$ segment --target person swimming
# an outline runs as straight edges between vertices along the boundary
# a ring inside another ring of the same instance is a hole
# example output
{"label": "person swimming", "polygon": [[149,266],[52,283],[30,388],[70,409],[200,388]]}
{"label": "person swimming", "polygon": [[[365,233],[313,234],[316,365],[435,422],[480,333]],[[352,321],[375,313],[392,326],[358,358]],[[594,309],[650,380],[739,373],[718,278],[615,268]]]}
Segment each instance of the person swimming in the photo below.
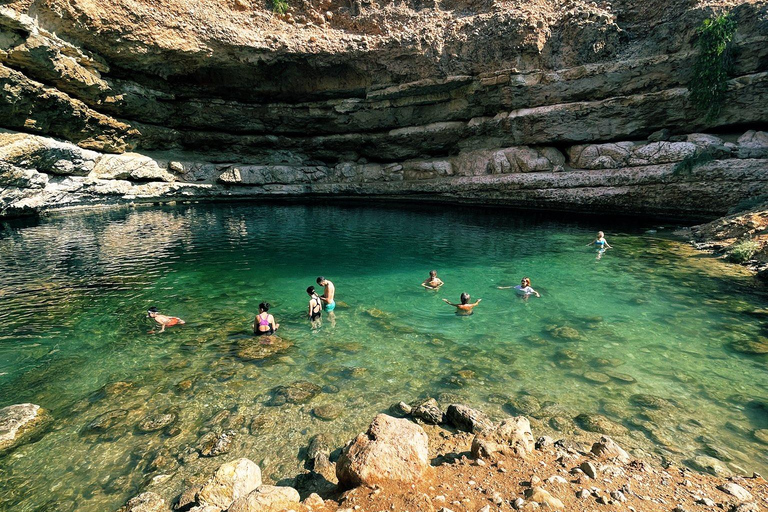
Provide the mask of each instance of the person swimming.
{"label": "person swimming", "polygon": [[604,236],[604,234],[601,230],[597,234],[597,238],[592,242],[586,245],[591,246],[593,245],[597,247],[597,249],[607,249],[612,248],[608,243]]}
{"label": "person swimming", "polygon": [[[159,332],[164,332],[165,328],[176,325],[181,325],[185,324],[185,321],[177,317],[173,317],[160,314],[156,307],[152,307],[147,310],[147,317],[154,319],[157,323],[161,325],[161,328]],[[148,333],[153,333],[156,331],[153,330]]]}
{"label": "person swimming", "polygon": [[541,297],[540,293],[535,290],[530,286],[531,282],[528,277],[524,277],[521,281],[521,284],[514,287],[517,294],[522,296],[526,298],[531,295],[535,295],[537,297]]}
{"label": "person swimming", "polygon": [[322,300],[317,294],[314,286],[309,286],[306,291],[310,297],[308,308],[308,316],[314,328],[317,323],[318,325],[321,318],[323,309]]}
{"label": "person swimming", "polygon": [[253,329],[254,334],[258,336],[267,335],[272,335],[279,328],[279,324],[276,323],[273,315],[269,314],[270,304],[266,302],[259,303],[259,313],[254,320]]}
{"label": "person swimming", "polygon": [[456,314],[462,316],[467,316],[473,314],[473,308],[479,304],[482,299],[478,299],[476,302],[469,304],[470,296],[468,293],[465,292],[460,295],[461,304],[456,304],[452,303],[447,299],[443,298],[442,300],[448,304],[457,308]]}
{"label": "person swimming", "polygon": [[316,279],[317,284],[324,287],[324,293],[320,297],[320,298],[324,304],[324,310],[329,313],[335,309],[336,304],[334,300],[335,294],[335,287],[333,283],[324,277],[321,276]]}
{"label": "person swimming", "polygon": [[433,270],[429,272],[429,277],[423,282],[421,284],[424,288],[432,290],[436,290],[440,288],[444,283],[442,280],[437,277],[437,271]]}

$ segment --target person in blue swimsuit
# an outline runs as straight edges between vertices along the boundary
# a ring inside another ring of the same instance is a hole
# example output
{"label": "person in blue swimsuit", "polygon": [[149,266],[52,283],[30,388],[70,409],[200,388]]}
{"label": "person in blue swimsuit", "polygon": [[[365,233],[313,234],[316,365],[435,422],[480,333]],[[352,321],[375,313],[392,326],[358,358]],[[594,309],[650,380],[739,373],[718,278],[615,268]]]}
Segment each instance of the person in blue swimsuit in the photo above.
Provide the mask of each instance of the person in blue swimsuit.
{"label": "person in blue swimsuit", "polygon": [[587,244],[587,246],[595,246],[597,249],[597,259],[599,260],[602,256],[605,250],[612,248],[608,243],[604,236],[604,234],[601,230],[597,234],[597,238],[591,243]]}

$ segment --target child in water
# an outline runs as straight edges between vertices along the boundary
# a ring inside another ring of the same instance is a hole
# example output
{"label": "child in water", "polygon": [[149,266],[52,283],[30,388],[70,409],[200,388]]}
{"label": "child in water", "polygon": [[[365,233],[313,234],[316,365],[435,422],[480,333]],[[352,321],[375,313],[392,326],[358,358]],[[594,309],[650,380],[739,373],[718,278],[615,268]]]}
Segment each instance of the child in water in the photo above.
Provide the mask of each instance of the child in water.
{"label": "child in water", "polygon": [[522,296],[526,298],[533,294],[537,297],[541,297],[540,293],[535,290],[530,286],[531,282],[528,277],[524,277],[521,282],[521,284],[514,287],[517,294]]}
{"label": "child in water", "polygon": [[589,246],[595,245],[599,249],[607,249],[612,248],[608,243],[604,236],[604,232],[600,231],[597,234],[597,238],[592,242],[586,245]]}
{"label": "child in water", "polygon": [[[185,324],[185,321],[181,319],[176,317],[172,317],[160,314],[155,306],[148,309],[147,314],[148,317],[153,319],[162,326],[159,332],[164,332],[165,328],[176,325],[181,325]],[[153,333],[156,331],[153,330],[148,333]]]}
{"label": "child in water", "polygon": [[437,271],[433,270],[429,272],[429,277],[421,284],[424,288],[432,290],[436,290],[444,284],[442,280],[437,277]]}

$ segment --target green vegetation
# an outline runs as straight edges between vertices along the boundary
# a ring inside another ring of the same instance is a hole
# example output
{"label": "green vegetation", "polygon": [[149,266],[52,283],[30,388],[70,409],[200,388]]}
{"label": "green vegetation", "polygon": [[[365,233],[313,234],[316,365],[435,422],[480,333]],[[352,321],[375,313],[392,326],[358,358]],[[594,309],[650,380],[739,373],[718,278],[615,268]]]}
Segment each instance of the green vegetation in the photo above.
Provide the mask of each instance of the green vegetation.
{"label": "green vegetation", "polygon": [[700,53],[693,69],[693,75],[689,88],[691,101],[700,110],[706,112],[707,120],[712,120],[719,114],[727,87],[727,80],[732,64],[730,53],[730,43],[736,30],[736,22],[729,13],[704,20],[698,31],[699,37],[697,42]]}
{"label": "green vegetation", "polygon": [[674,176],[687,176],[691,174],[694,168],[714,160],[714,158],[712,154],[706,151],[697,152],[692,155],[686,157],[674,166],[673,173]]}
{"label": "green vegetation", "polygon": [[733,262],[738,263],[743,263],[751,259],[760,248],[758,241],[747,239],[732,246],[728,253],[728,259]]}
{"label": "green vegetation", "polygon": [[272,11],[278,14],[284,14],[288,11],[289,7],[287,0],[272,0]]}
{"label": "green vegetation", "polygon": [[762,195],[740,201],[740,202],[728,211],[729,214],[734,214],[744,212],[752,209],[756,207],[764,204],[768,204],[768,194]]}

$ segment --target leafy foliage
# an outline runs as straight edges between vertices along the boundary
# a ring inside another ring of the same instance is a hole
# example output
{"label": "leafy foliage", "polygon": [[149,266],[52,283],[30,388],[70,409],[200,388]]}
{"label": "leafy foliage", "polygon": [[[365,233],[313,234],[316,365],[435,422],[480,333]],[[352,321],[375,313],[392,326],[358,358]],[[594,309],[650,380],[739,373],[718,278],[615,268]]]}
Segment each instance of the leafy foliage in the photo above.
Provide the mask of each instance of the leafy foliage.
{"label": "leafy foliage", "polygon": [[287,0],[272,0],[272,11],[278,14],[284,14],[288,11],[289,7]]}
{"label": "leafy foliage", "polygon": [[760,248],[760,245],[757,241],[748,239],[740,242],[732,246],[728,252],[728,259],[736,263],[743,263],[751,259]]}
{"label": "leafy foliage", "polygon": [[714,160],[714,156],[706,150],[700,152],[698,151],[692,155],[687,156],[683,160],[676,164],[673,170],[673,175],[678,176],[689,176],[692,172],[694,168]]}
{"label": "leafy foliage", "polygon": [[704,20],[698,31],[698,39],[699,55],[693,69],[692,81],[689,85],[690,96],[691,100],[698,109],[706,112],[708,120],[712,120],[719,114],[727,87],[727,80],[732,64],[730,52],[730,43],[736,30],[737,24],[730,14],[726,13],[715,17]]}

